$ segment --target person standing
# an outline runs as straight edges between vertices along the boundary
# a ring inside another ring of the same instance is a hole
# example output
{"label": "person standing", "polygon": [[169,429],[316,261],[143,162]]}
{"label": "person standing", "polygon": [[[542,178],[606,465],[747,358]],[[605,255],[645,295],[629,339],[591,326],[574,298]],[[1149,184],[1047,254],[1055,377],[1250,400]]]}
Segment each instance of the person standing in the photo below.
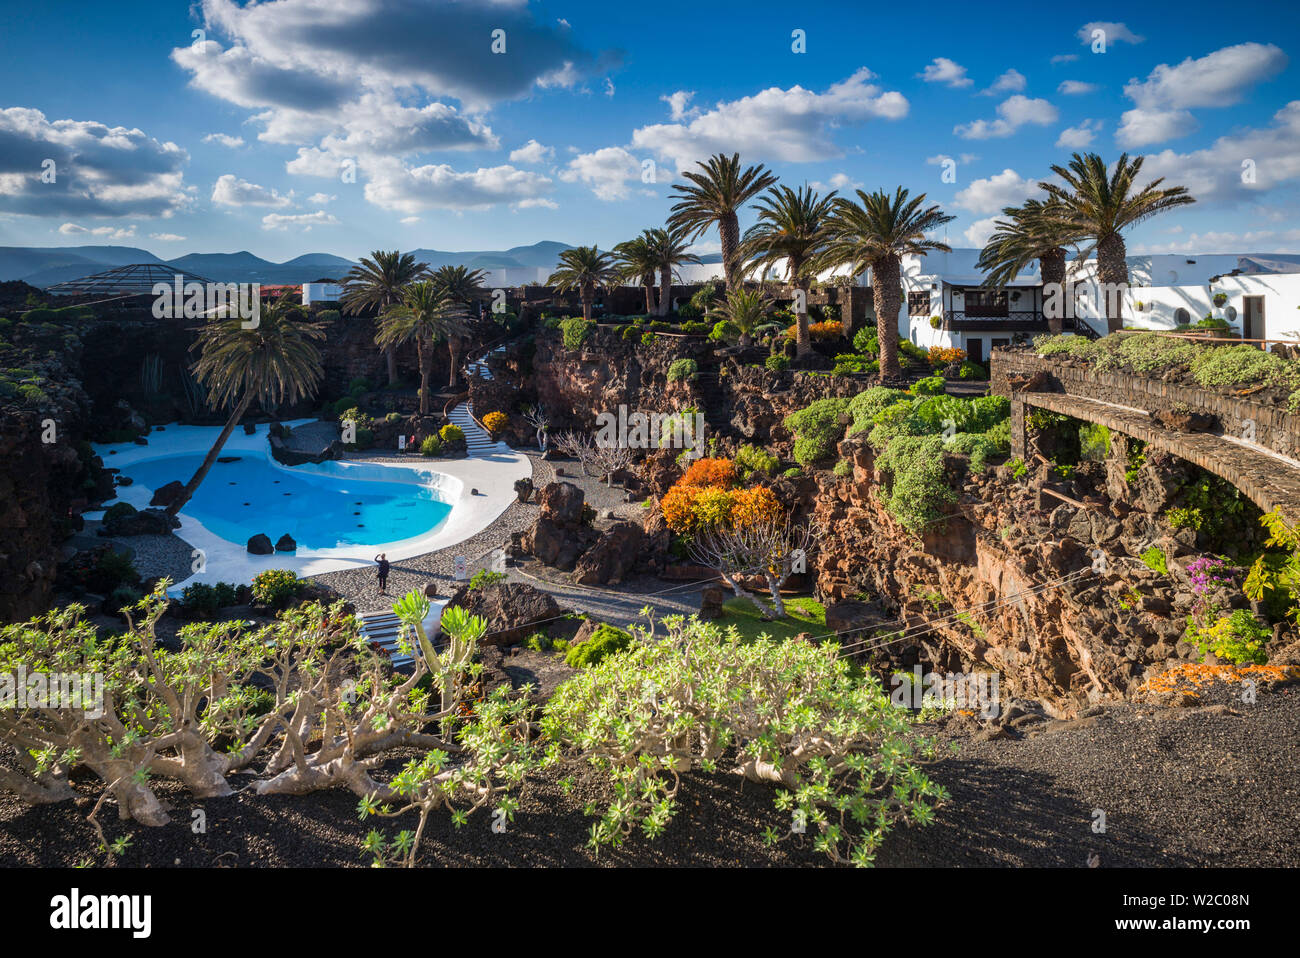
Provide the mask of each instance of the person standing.
{"label": "person standing", "polygon": [[379,554],[375,560],[378,564],[378,577],[379,591],[381,595],[387,595],[386,591],[387,581],[390,569],[390,564],[386,557],[386,554]]}

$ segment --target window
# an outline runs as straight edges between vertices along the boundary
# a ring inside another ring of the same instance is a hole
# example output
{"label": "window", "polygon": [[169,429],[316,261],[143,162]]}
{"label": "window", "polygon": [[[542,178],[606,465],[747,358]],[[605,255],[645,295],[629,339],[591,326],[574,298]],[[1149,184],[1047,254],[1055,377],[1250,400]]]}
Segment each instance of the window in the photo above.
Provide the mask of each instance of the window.
{"label": "window", "polygon": [[910,316],[923,315],[928,315],[930,308],[930,294],[928,291],[908,292],[908,311]]}
{"label": "window", "polygon": [[1175,323],[1178,325],[1185,325],[1190,323],[1191,317],[1189,311],[1181,307],[1175,310],[1174,317]]}
{"label": "window", "polygon": [[964,294],[965,312],[967,316],[982,317],[1005,317],[1008,313],[1007,293],[1005,289],[967,289]]}

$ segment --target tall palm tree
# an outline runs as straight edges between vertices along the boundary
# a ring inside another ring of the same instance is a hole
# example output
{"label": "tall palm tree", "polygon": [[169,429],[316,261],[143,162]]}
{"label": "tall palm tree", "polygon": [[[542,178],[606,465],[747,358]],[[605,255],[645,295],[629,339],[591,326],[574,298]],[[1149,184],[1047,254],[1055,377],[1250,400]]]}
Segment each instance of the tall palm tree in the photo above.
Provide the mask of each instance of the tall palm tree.
{"label": "tall palm tree", "polygon": [[[1067,166],[1053,165],[1052,170],[1064,183],[1041,182],[1050,198],[1061,202],[1063,221],[1092,239],[1092,245],[1082,256],[1096,252],[1098,281],[1105,287],[1114,288],[1127,284],[1126,246],[1122,231],[1164,211],[1195,202],[1185,187],[1159,188],[1164,178],[1156,178],[1139,189],[1135,186],[1144,161],[1142,155],[1131,159],[1127,153],[1122,154],[1110,172],[1100,155],[1074,153]],[[1123,325],[1122,297],[1107,295],[1105,308],[1109,333],[1121,330]]]}
{"label": "tall palm tree", "polygon": [[728,157],[717,153],[706,162],[698,163],[700,170],[682,174],[691,184],[676,184],[672,187],[678,201],[672,206],[668,224],[670,229],[682,231],[684,238],[693,241],[710,227],[716,225],[718,229],[727,288],[732,289],[737,279],[735,271],[740,240],[738,212],[749,200],[776,182],[777,177],[761,165],[741,168],[738,153]]}
{"label": "tall palm tree", "polygon": [[956,218],[943,213],[938,205],[925,206],[925,193],[909,198],[909,191],[900,186],[892,197],[884,191],[869,193],[857,189],[858,203],[842,196],[836,199],[829,243],[813,264],[816,270],[848,267],[855,276],[870,268],[880,354],[880,373],[883,380],[901,378],[898,356],[898,318],[901,305],[901,260],[904,255],[923,256],[932,251],[950,252],[946,243],[926,238],[926,234]]}
{"label": "tall palm tree", "polygon": [[699,263],[701,258],[688,252],[688,244],[681,231],[657,228],[646,231],[647,242],[653,254],[659,275],[659,300],[657,316],[667,316],[672,308],[672,296],[671,292],[673,277],[678,266],[688,263]]}
{"label": "tall palm tree", "polygon": [[198,382],[207,389],[209,404],[214,408],[232,405],[232,413],[198,470],[166,511],[173,516],[190,500],[218,457],[226,441],[254,399],[267,408],[313,396],[324,372],[318,343],[326,336],[322,324],[307,322],[302,308],[285,297],[262,310],[256,328],[246,328],[239,317],[214,319],[205,324],[192,348],[201,348],[201,355],[191,369]]}
{"label": "tall palm tree", "polygon": [[590,322],[595,288],[606,286],[618,281],[619,273],[611,256],[600,252],[595,245],[588,247],[575,247],[562,251],[558,256],[560,267],[547,279],[547,285],[554,285],[561,291],[578,290],[581,298],[584,319]]}
{"label": "tall palm tree", "polygon": [[772,300],[760,289],[748,290],[742,287],[729,291],[723,301],[709,311],[708,316],[715,321],[724,321],[730,323],[738,333],[740,346],[750,346],[754,332],[762,325]]}
{"label": "tall palm tree", "polygon": [[[420,413],[427,416],[431,411],[429,382],[432,372],[434,343],[444,339],[449,342],[467,334],[467,313],[463,304],[455,300],[445,287],[434,281],[418,281],[405,289],[402,303],[387,310],[380,317],[376,342],[382,348],[401,345],[414,341],[416,345],[420,375]],[[453,362],[451,385],[455,382],[456,368]]]}
{"label": "tall palm tree", "polygon": [[744,234],[739,253],[745,277],[757,269],[760,277],[771,267],[784,261],[787,282],[795,289],[797,348],[800,356],[812,351],[804,284],[810,264],[830,240],[830,223],[836,192],[820,197],[809,186],[795,190],[783,185],[771,189],[758,202],[758,222]]}
{"label": "tall palm tree", "polygon": [[[481,300],[486,290],[485,282],[486,273],[478,269],[471,270],[462,265],[443,265],[428,275],[431,281],[447,293],[453,302],[463,307],[467,315],[473,306]],[[451,367],[449,386],[455,387],[459,373],[459,357],[466,333],[453,333],[446,337]]]}
{"label": "tall palm tree", "polygon": [[[351,269],[344,280],[343,306],[353,313],[372,309],[378,314],[400,302],[405,287],[423,276],[427,269],[427,264],[417,262],[413,254],[396,251],[373,251],[370,257],[361,259],[359,264]],[[395,351],[391,346],[385,352],[389,385],[396,383],[398,378]]]}
{"label": "tall palm tree", "polygon": [[617,260],[620,278],[624,280],[637,280],[644,286],[645,310],[648,315],[655,314],[654,294],[655,276],[659,264],[650,240],[651,230],[643,230],[641,235],[633,239],[617,244],[612,251]]}
{"label": "tall palm tree", "polygon": [[[1064,209],[1058,200],[1049,198],[1046,202],[1034,199],[1028,200],[1020,207],[1005,207],[1002,212],[1007,219],[995,221],[995,229],[980,255],[977,268],[987,273],[985,286],[998,287],[1007,285],[1036,258],[1039,265],[1042,286],[1055,285],[1064,291],[1067,275],[1066,260],[1067,246],[1076,245],[1085,237],[1064,218]],[[1047,318],[1052,334],[1061,333],[1063,317],[1055,311]]]}

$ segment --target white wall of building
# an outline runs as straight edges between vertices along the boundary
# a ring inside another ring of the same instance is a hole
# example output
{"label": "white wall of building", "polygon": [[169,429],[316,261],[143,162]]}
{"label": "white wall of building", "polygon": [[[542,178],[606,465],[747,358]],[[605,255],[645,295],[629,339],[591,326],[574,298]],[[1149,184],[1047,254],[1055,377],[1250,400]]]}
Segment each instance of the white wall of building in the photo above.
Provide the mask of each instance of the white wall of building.
{"label": "white wall of building", "polygon": [[302,305],[309,305],[320,302],[338,302],[341,298],[344,288],[338,284],[314,283],[303,283],[302,288]]}

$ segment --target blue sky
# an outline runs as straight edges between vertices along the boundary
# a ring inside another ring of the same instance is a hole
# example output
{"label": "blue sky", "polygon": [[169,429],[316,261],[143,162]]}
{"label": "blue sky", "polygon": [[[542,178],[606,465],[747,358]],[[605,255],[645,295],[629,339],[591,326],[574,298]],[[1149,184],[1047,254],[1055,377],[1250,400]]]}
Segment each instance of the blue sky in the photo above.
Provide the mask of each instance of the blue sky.
{"label": "blue sky", "polygon": [[[496,249],[547,239],[609,246],[665,219],[675,172],[720,149],[769,165],[786,182],[847,190],[908,186],[959,217],[947,229],[953,246],[979,245],[1001,206],[1020,202],[1075,149],[1147,154],[1147,169],[1192,189],[1200,203],[1141,225],[1130,234],[1130,251],[1300,252],[1300,4],[1255,3],[1236,18],[1220,4],[998,4],[996,14],[981,14],[976,4],[747,4],[388,0],[208,0],[190,4],[120,2],[7,5],[0,14],[0,245],[135,244],[163,256],[247,249],[277,261],[311,250],[354,257],[376,248]],[[504,30],[504,53],[491,50],[496,29]],[[46,160],[54,162],[55,182],[41,181]],[[1105,52],[1093,52],[1095,30],[1103,31]],[[802,30],[806,52],[793,51]]]}

